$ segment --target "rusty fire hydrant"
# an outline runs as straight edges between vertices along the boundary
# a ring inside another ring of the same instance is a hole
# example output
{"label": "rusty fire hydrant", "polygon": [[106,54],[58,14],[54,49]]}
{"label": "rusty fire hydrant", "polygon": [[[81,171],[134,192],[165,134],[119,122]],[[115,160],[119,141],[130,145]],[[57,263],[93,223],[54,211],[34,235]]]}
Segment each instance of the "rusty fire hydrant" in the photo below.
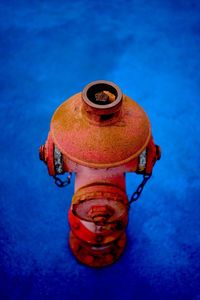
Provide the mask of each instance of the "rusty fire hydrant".
{"label": "rusty fire hydrant", "polygon": [[[126,241],[125,231],[128,221],[128,212],[131,203],[139,198],[145,184],[151,176],[154,164],[160,157],[160,148],[153,141],[149,119],[141,107],[134,101],[122,93],[118,86],[111,82],[101,80],[90,83],[84,88],[82,93],[77,93],[59,106],[52,118],[48,138],[45,144],[40,147],[40,159],[47,164],[49,175],[53,176],[57,185],[63,187],[70,182],[71,173],[75,172],[75,190],[68,216],[71,231],[69,241],[70,248],[77,259],[88,266],[101,267],[115,262],[123,252]],[[143,180],[129,200],[126,193],[125,172],[135,172],[143,175]],[[67,181],[63,182],[58,175],[68,172]]]}

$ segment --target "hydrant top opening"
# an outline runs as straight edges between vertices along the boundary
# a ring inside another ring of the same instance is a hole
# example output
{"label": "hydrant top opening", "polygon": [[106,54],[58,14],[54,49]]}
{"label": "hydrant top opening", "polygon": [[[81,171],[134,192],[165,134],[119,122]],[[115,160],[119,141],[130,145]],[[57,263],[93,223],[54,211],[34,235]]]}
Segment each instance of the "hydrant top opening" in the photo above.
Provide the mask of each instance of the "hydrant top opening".
{"label": "hydrant top opening", "polygon": [[119,104],[122,100],[122,93],[118,86],[111,82],[102,80],[100,81],[95,81],[87,85],[84,89],[82,93],[83,100],[90,106],[93,107],[101,109],[114,107]]}

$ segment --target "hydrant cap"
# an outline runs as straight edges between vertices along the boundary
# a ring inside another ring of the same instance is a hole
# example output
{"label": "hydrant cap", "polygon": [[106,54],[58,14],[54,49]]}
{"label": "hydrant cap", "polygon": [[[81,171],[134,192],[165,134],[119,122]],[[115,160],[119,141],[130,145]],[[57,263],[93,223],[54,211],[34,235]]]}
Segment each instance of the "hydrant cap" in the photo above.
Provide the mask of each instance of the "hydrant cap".
{"label": "hydrant cap", "polygon": [[70,159],[75,162],[88,167],[101,168],[105,168],[118,166],[128,162],[137,157],[146,147],[151,136],[151,128],[149,120],[145,112],[135,101],[123,94],[119,88],[112,82],[102,80],[93,82],[85,87],[82,93],[76,94],[61,104],[55,112],[51,121],[51,132],[53,141],[60,151]]}

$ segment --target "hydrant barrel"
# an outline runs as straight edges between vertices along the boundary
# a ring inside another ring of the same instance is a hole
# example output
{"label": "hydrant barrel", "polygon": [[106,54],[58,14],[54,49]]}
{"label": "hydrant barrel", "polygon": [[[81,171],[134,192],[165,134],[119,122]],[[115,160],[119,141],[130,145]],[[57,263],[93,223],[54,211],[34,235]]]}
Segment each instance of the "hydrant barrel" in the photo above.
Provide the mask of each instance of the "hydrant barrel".
{"label": "hydrant barrel", "polygon": [[99,80],[88,84],[81,93],[76,94],[61,104],[55,112],[52,118],[48,138],[45,144],[40,147],[40,159],[46,162],[50,176],[55,176],[69,172],[75,172],[75,190],[68,216],[70,227],[70,248],[79,261],[92,267],[101,267],[112,263],[117,260],[124,250],[126,239],[125,231],[128,221],[129,201],[126,193],[125,172],[135,172],[141,174],[151,174],[154,164],[160,157],[160,149],[153,141],[150,122],[144,110],[133,100],[121,92],[120,88],[110,81]]}

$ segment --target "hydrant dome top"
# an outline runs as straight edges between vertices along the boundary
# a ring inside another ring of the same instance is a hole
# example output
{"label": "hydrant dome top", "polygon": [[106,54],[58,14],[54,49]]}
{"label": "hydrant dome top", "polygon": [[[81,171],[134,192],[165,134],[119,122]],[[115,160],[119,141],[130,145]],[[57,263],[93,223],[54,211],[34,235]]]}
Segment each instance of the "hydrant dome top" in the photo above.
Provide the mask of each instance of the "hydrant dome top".
{"label": "hydrant dome top", "polygon": [[60,151],[70,159],[75,162],[88,167],[103,168],[118,166],[128,162],[135,158],[146,148],[151,136],[151,128],[149,120],[145,112],[137,103],[127,96],[123,94],[119,88],[113,83],[106,81],[95,81],[85,87],[82,93],[77,93],[64,102],[58,107],[53,116],[51,122],[51,132],[53,141]]}

